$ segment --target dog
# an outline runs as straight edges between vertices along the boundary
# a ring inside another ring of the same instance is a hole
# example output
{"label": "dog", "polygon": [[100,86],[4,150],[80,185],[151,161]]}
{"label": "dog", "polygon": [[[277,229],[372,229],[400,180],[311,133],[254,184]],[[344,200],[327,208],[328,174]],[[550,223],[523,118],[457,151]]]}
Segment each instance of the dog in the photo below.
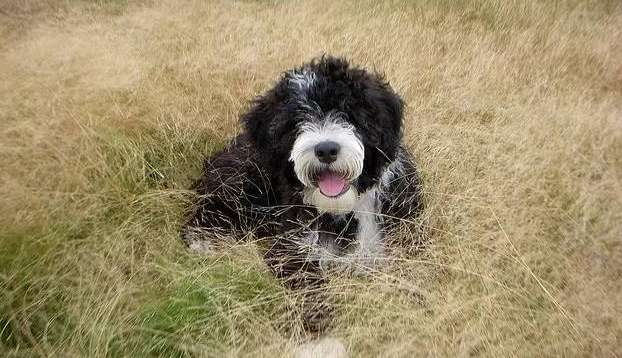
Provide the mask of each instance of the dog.
{"label": "dog", "polygon": [[412,156],[402,143],[404,102],[380,74],[350,65],[346,59],[325,55],[284,73],[273,87],[253,101],[249,111],[240,118],[244,130],[228,146],[205,161],[202,175],[192,187],[199,194],[182,229],[182,239],[191,250],[210,251],[225,237],[241,239],[251,233],[265,245],[264,255],[266,262],[276,275],[296,287],[320,280],[333,269],[346,268],[364,269],[373,267],[382,261],[385,255],[385,236],[401,222],[415,217],[422,209],[421,182]]}

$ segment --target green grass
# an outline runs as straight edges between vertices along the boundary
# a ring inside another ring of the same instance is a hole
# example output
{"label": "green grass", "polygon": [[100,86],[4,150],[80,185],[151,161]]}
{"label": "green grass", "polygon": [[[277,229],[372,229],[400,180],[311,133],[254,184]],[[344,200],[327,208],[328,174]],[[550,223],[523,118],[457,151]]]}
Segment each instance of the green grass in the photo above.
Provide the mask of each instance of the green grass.
{"label": "green grass", "polygon": [[192,279],[188,279],[178,284],[172,289],[157,293],[162,298],[157,302],[150,302],[141,315],[143,320],[139,324],[144,333],[137,345],[151,354],[171,356],[182,356],[206,350],[211,351],[213,355],[225,353],[230,347],[244,347],[245,337],[259,334],[262,326],[281,313],[284,291],[268,273],[254,270],[244,271],[233,263],[220,265],[204,274]]}

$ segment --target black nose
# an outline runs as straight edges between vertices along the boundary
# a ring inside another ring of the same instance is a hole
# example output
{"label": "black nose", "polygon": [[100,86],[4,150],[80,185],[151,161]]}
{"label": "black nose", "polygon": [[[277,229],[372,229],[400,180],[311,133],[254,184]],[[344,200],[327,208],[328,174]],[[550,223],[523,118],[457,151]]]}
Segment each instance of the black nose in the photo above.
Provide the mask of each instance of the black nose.
{"label": "black nose", "polygon": [[332,141],[325,141],[316,145],[314,149],[316,155],[320,162],[328,164],[334,162],[337,158],[341,146],[337,143]]}

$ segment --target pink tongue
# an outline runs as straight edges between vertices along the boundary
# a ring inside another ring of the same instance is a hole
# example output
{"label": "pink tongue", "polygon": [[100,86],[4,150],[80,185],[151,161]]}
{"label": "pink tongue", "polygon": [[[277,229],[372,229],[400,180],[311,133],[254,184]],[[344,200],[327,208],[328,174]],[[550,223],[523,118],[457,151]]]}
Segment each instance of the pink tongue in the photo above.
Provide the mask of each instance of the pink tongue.
{"label": "pink tongue", "polygon": [[318,184],[320,190],[322,194],[329,197],[333,197],[339,195],[344,189],[346,185],[346,180],[338,175],[330,172],[326,172],[321,175],[319,179]]}

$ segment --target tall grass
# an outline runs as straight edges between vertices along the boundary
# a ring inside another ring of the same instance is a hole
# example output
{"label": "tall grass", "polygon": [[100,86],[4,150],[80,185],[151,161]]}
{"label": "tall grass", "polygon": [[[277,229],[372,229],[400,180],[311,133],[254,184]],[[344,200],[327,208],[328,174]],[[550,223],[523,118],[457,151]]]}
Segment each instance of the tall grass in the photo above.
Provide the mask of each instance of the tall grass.
{"label": "tall grass", "polygon": [[[425,184],[424,249],[396,246],[389,267],[369,277],[335,277],[328,290],[336,311],[331,335],[344,339],[352,356],[621,356],[622,326],[622,78],[622,9],[618,1],[427,1],[397,2],[162,1],[141,3],[25,0],[0,4],[0,348],[1,356],[285,356],[303,336],[296,311],[303,305],[297,293],[285,291],[267,271],[250,243],[207,258],[189,254],[177,238],[181,215],[192,196],[186,189],[199,170],[202,158],[223,146],[239,130],[237,119],[251,98],[269,87],[280,72],[325,52],[349,57],[353,62],[382,71],[407,102],[406,141],[419,162]],[[398,239],[408,244],[412,232],[407,226]]]}

